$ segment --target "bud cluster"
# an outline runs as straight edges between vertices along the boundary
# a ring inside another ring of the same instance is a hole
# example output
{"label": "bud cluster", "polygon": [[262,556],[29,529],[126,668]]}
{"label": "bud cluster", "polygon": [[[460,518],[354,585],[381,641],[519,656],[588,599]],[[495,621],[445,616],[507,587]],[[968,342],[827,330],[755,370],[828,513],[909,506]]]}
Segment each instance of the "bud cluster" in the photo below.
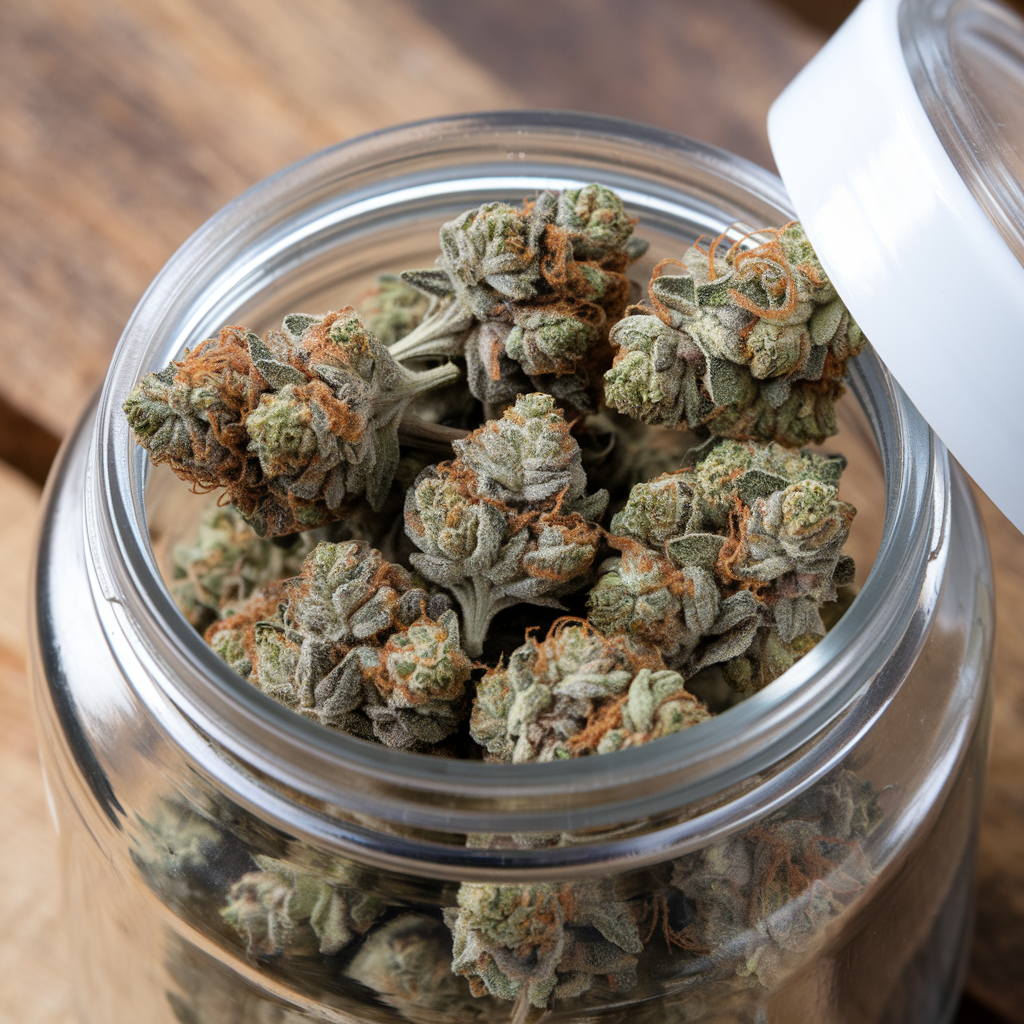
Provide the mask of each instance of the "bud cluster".
{"label": "bud cluster", "polygon": [[603,491],[587,497],[579,449],[550,395],[523,395],[501,420],[488,423],[459,443],[460,457],[425,469],[406,496],[406,532],[421,551],[410,556],[411,565],[425,578],[451,592],[462,609],[464,646],[470,655],[479,656],[491,618],[501,610],[523,602],[562,609],[559,597],[585,587],[603,537],[593,520],[602,516],[609,496]]}
{"label": "bud cluster", "polygon": [[624,314],[631,288],[624,272],[648,247],[633,235],[634,221],[628,217],[617,194],[599,184],[557,192],[544,192],[518,210],[503,203],[484,204],[443,225],[440,232],[441,253],[434,269],[404,272],[402,279],[433,299],[423,321],[391,350],[398,359],[429,355],[457,355],[465,358],[470,391],[483,402],[504,403],[527,391],[544,391],[581,410],[593,407],[591,384],[605,356],[609,328]]}
{"label": "bud cluster", "polygon": [[[648,307],[630,306],[629,268],[646,250],[618,196],[596,184],[539,195],[521,207],[487,203],[442,225],[436,267],[382,277],[362,319],[350,306],[322,317],[291,315],[265,338],[233,326],[138,384],[123,407],[140,444],[198,489],[222,487],[231,506],[207,511],[193,543],[174,550],[172,590],[182,611],[226,664],[269,698],[325,727],[397,750],[516,764],[605,755],[661,740],[683,746],[713,714],[694,692],[754,694],[818,644],[855,569],[843,549],[856,510],[837,495],[845,460],[797,450],[832,434],[847,361],[864,341],[796,223],[741,239],[723,253],[720,239],[655,267]],[[229,830],[168,814],[143,825],[136,853],[147,879],[181,901],[234,864],[211,928],[236,931],[250,955],[307,973],[327,957],[333,979],[368,988],[402,1018],[426,1021],[509,1016],[517,1020],[588,992],[581,1013],[646,981],[692,992],[708,980],[770,987],[871,876],[852,853],[879,819],[874,790],[840,770],[753,827],[650,871],[645,898],[597,879],[451,885],[434,904],[380,899],[381,878],[358,877],[295,839],[296,864],[261,854],[239,871],[239,847],[227,855]],[[469,845],[530,848],[578,842],[579,832],[469,835]],[[695,449],[686,428],[710,437]]]}
{"label": "bud cluster", "polygon": [[709,666],[721,665],[729,682],[742,692],[755,692],[782,673],[826,633],[819,607],[837,598],[837,586],[853,582],[854,564],[842,551],[856,509],[836,496],[843,460],[787,450],[778,445],[722,441],[694,468],[668,473],[633,488],[625,508],[612,519],[610,543],[622,553],[602,566],[602,577],[589,595],[590,622],[605,633],[633,635],[658,648],[668,664],[688,677]]}
{"label": "bud cluster", "polygon": [[236,608],[267,584],[294,575],[300,571],[303,560],[312,548],[309,536],[298,534],[282,545],[260,538],[232,507],[211,504],[205,508],[198,524],[194,543],[177,545],[173,552],[173,575],[171,590],[176,603],[193,626],[203,632],[215,619],[230,616]]}
{"label": "bud cluster", "polygon": [[[757,233],[771,238],[754,248],[743,248],[741,239],[720,256],[721,236],[704,249],[697,242],[684,253],[681,261],[662,261],[648,287],[653,313],[640,307],[614,327],[610,339],[619,351],[605,378],[605,399],[610,406],[650,424],[683,429],[704,428],[721,437],[778,441],[787,445],[819,443],[836,432],[834,402],[842,393],[847,359],[861,351],[863,335],[825,273],[798,221],[779,229]],[[660,273],[674,262],[684,274]]]}
{"label": "bud cluster", "polygon": [[512,653],[507,666],[491,670],[479,681],[470,724],[471,736],[488,751],[490,760],[510,762],[546,761],[619,750],[673,733],[710,717],[705,707],[684,689],[684,677],[666,669],[658,652],[624,636],[604,637],[584,621],[563,619],[543,643],[532,639]]}
{"label": "bud cluster", "polygon": [[462,883],[457,896],[458,907],[444,912],[454,939],[452,971],[469,978],[474,995],[491,995],[514,1001],[523,989],[529,1005],[546,1008],[550,999],[574,998],[587,990],[602,976],[614,987],[627,992],[637,981],[637,955],[644,950],[639,931],[627,905],[613,900],[607,883],[593,881],[561,884],[499,885]]}
{"label": "bud cluster", "polygon": [[363,495],[375,509],[382,506],[399,463],[399,424],[410,403],[424,392],[456,379],[460,371],[450,363],[417,374],[402,368],[363,323],[354,309],[348,307],[321,317],[290,315],[284,319],[283,332],[270,331],[264,339],[242,328],[228,327],[161,371],[143,378],[123,406],[138,443],[147,449],[154,463],[169,463],[178,476],[200,488],[224,487],[230,501],[261,536],[278,536],[315,528],[344,516]]}
{"label": "bud cluster", "polygon": [[260,870],[243,875],[232,887],[220,916],[246,940],[247,951],[250,956],[336,954],[369,929],[387,907],[383,901],[356,888],[306,872],[298,871],[279,861],[257,854],[255,859]]}
{"label": "bud cluster", "polygon": [[465,687],[472,667],[460,644],[459,622],[443,594],[430,595],[416,585],[407,570],[387,562],[363,541],[320,543],[306,559],[300,575],[260,591],[236,614],[215,622],[206,633],[207,640],[220,656],[268,696],[325,726],[403,749],[423,749],[441,742],[455,732],[467,714]]}

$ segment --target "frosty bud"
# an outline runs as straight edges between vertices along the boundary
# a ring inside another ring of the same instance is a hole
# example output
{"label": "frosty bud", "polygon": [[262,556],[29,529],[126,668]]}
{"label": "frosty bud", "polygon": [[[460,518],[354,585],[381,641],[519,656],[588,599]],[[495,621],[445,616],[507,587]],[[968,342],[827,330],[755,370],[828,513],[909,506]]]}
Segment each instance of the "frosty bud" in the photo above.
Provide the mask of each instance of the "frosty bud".
{"label": "frosty bud", "polygon": [[[620,350],[605,380],[606,401],[613,407],[649,423],[684,429],[703,427],[720,436],[778,441],[791,446],[822,441],[836,431],[834,404],[842,392],[847,359],[860,351],[864,337],[830,284],[800,225],[796,223],[758,233],[769,240],[745,249],[742,240],[720,255],[721,236],[704,249],[698,244],[685,251],[681,261],[662,261],[650,283],[649,294],[656,316],[638,315],[619,321],[610,339]],[[661,273],[674,262],[684,274]]]}
{"label": "frosty bud", "polygon": [[606,883],[590,881],[563,884],[501,885],[463,883],[457,896],[458,908],[444,912],[454,938],[453,971],[469,978],[473,993],[511,1000],[524,997],[531,1006],[546,1007],[552,999],[577,997],[602,976],[619,991],[629,991],[636,983],[636,957],[644,948],[629,906],[613,899]]}
{"label": "frosty bud", "polygon": [[837,599],[837,586],[853,581],[854,563],[841,552],[856,510],[838,499],[836,486],[845,460],[785,449],[778,445],[722,441],[693,468],[670,473],[634,487],[625,508],[613,518],[611,543],[623,552],[621,560],[611,562],[589,598],[592,622],[605,632],[628,632],[658,646],[670,666],[688,674],[721,662],[728,680],[742,692],[754,692],[778,676],[815,645],[825,631],[819,605]]}
{"label": "frosty bud", "polygon": [[585,496],[586,480],[579,448],[562,413],[556,409],[552,397],[541,393],[519,396],[514,407],[506,411],[502,419],[488,422],[464,440],[453,443],[461,462],[476,475],[474,490],[480,496],[494,499],[514,508],[550,510],[558,505],[565,512],[579,511],[587,520],[598,520],[603,513],[609,499],[606,490],[589,497]]}
{"label": "frosty bud", "polygon": [[510,656],[508,666],[490,671],[478,684],[470,728],[472,736],[497,760],[516,762],[553,760],[606,752],[641,744],[705,719],[709,714],[697,700],[683,690],[683,678],[666,670],[656,652],[621,636],[606,638],[585,624],[565,619],[542,644],[531,638]]}
{"label": "frosty bud", "polygon": [[418,327],[391,348],[398,359],[429,355],[460,355],[466,357],[469,387],[480,401],[499,404],[529,390],[546,392],[580,409],[593,407],[591,376],[605,368],[608,330],[623,314],[631,291],[624,269],[647,248],[632,238],[633,224],[615,193],[600,185],[567,191],[566,195],[546,191],[517,210],[502,203],[485,204],[443,225],[440,233],[442,253],[434,270],[406,271],[402,279],[431,298],[430,310]]}
{"label": "frosty bud", "polygon": [[255,858],[261,870],[244,875],[230,890],[228,902],[220,914],[245,940],[249,955],[264,956],[277,954],[306,955],[317,952],[333,956],[350,944],[357,935],[366,931],[387,907],[380,899],[353,888],[334,884],[314,874],[296,870],[283,863],[258,854]]}
{"label": "frosty bud", "polygon": [[[490,620],[502,609],[523,602],[562,608],[557,598],[584,586],[600,542],[600,531],[576,512],[566,515],[544,509],[542,480],[532,480],[539,508],[528,502],[525,509],[510,506],[476,491],[477,478],[463,458],[426,469],[406,495],[406,533],[422,551],[409,557],[415,569],[426,579],[452,592],[462,609],[464,646],[469,656],[479,656]],[[482,487],[501,485],[486,473],[502,468],[482,443],[473,456],[484,471]],[[525,499],[526,474],[506,476],[507,490],[524,487],[520,494]]]}
{"label": "frosty bud", "polygon": [[621,200],[615,192],[601,184],[590,184],[582,188],[564,190],[559,196],[556,224],[566,231],[572,245],[574,258],[581,261],[600,261],[614,254],[627,253],[630,260],[638,259],[646,251],[647,243],[633,237],[635,221],[626,214]]}
{"label": "frosty bud", "polygon": [[383,504],[399,460],[399,424],[409,404],[421,393],[453,380],[460,372],[449,364],[416,374],[400,367],[349,306],[322,318],[294,314],[285,318],[284,333],[271,331],[264,339],[238,328],[227,328],[176,363],[140,382],[123,405],[138,442],[146,448],[154,462],[168,462],[177,475],[203,489],[223,486],[232,503],[261,536],[286,535],[336,520],[363,494],[375,509]]}
{"label": "frosty bud", "polygon": [[259,589],[272,581],[295,575],[311,548],[310,539],[300,535],[283,546],[259,537],[233,508],[210,503],[202,512],[194,542],[176,546],[173,553],[173,575],[171,591],[176,603],[194,627],[202,631],[217,617],[233,614],[237,607]]}
{"label": "frosty bud", "polygon": [[392,748],[424,751],[450,737],[466,718],[465,685],[471,674],[471,663],[461,649],[457,615],[448,609],[435,621],[425,616],[389,637],[383,648],[364,646],[355,648],[315,686],[313,707],[305,712],[327,725],[358,735],[369,736]]}

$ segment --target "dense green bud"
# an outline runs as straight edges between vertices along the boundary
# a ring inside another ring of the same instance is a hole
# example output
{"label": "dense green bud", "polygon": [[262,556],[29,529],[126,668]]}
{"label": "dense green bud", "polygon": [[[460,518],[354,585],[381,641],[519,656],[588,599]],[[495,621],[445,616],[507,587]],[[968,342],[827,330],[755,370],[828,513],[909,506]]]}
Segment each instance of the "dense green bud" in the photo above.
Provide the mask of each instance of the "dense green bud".
{"label": "dense green bud", "polygon": [[194,543],[176,545],[173,554],[173,575],[171,591],[177,605],[196,629],[203,630],[216,618],[232,615],[237,607],[267,583],[297,574],[311,547],[310,539],[301,535],[282,545],[259,537],[232,507],[211,503],[202,512]]}
{"label": "dense green bud", "polygon": [[647,248],[646,244],[633,237],[635,222],[626,214],[621,200],[615,192],[601,184],[590,184],[581,188],[567,189],[560,193],[555,223],[566,232],[572,244],[574,257],[581,261],[598,261],[613,253],[629,251],[631,258],[639,258]]}
{"label": "dense green bud", "polygon": [[522,602],[561,608],[558,597],[584,587],[601,541],[600,530],[580,514],[600,515],[608,498],[604,492],[585,497],[586,480],[580,464],[578,447],[570,435],[563,417],[547,395],[527,395],[500,421],[487,424],[458,445],[460,458],[424,470],[406,496],[406,533],[421,550],[409,559],[421,576],[451,592],[462,607],[465,650],[473,657],[480,655],[490,619],[503,609]]}
{"label": "dense green bud", "polygon": [[508,665],[490,671],[479,681],[469,728],[474,739],[488,750],[491,759],[505,762],[548,761],[605,752],[640,744],[708,718],[707,710],[683,688],[682,676],[666,670],[656,652],[620,636],[607,638],[585,624],[569,620],[559,625],[543,643],[531,639],[511,654]]}
{"label": "dense green bud", "polygon": [[629,906],[613,900],[606,884],[594,881],[561,884],[501,885],[462,883],[457,896],[458,908],[444,912],[454,938],[453,971],[469,978],[473,993],[514,1001],[524,989],[528,1004],[545,1008],[552,999],[575,997],[588,989],[600,975],[621,992],[627,992],[636,985],[636,957],[644,948]]}
{"label": "dense green bud", "polygon": [[301,574],[257,593],[233,616],[212,624],[205,637],[219,655],[269,697],[326,726],[392,746],[416,750],[437,743],[455,731],[468,713],[463,690],[472,666],[460,647],[458,620],[444,595],[429,595],[415,585],[408,571],[389,563],[363,541],[321,542],[304,561]]}
{"label": "dense green bud", "polygon": [[261,870],[244,875],[230,890],[228,902],[220,914],[244,939],[250,956],[266,956],[278,954],[309,955],[318,952],[325,955],[337,954],[368,929],[387,907],[382,900],[353,888],[327,880],[317,875],[293,869],[288,864],[257,854],[255,859]]}
{"label": "dense green bud", "polygon": [[743,975],[754,975],[765,988],[773,988],[789,970],[798,969],[807,961],[787,954],[804,953],[818,940],[828,924],[851,903],[872,879],[869,861],[858,847],[882,817],[875,789],[847,770],[837,770],[793,801],[747,830],[675,860],[669,890],[682,895],[693,908],[681,929],[670,934],[676,946],[706,950],[709,964]]}
{"label": "dense green bud", "polygon": [[589,621],[604,633],[628,635],[657,648],[670,666],[688,672],[695,671],[694,660],[697,648],[706,637],[714,637],[719,645],[723,634],[731,634],[736,626],[737,606],[745,600],[736,595],[723,602],[720,585],[712,572],[700,565],[675,567],[668,558],[638,544],[622,539],[622,558],[609,560],[602,568],[603,574],[588,597]]}
{"label": "dense green bud", "polygon": [[147,448],[154,462],[167,462],[180,477],[203,488],[223,486],[232,503],[261,536],[278,536],[311,529],[340,518],[363,495],[375,509],[383,505],[399,461],[399,424],[410,403],[421,393],[457,378],[459,370],[449,364],[416,374],[399,367],[350,306],[321,318],[295,314],[285,318],[283,332],[270,331],[265,340],[236,328],[225,328],[217,339],[205,342],[179,362],[141,380],[125,403],[124,410],[140,444]]}
{"label": "dense green bud", "polygon": [[494,499],[516,509],[550,510],[558,506],[564,513],[577,511],[590,521],[601,519],[608,500],[607,491],[600,491],[589,497],[585,495],[586,483],[579,446],[572,436],[563,414],[557,409],[551,396],[543,394],[522,395],[501,419],[488,422],[464,440],[454,442],[459,461],[475,474],[474,490],[477,495]]}
{"label": "dense green bud", "polygon": [[746,250],[737,243],[722,256],[717,253],[718,239],[707,252],[696,245],[687,250],[680,262],[685,275],[654,274],[649,291],[655,314],[630,316],[616,324],[610,338],[620,351],[605,378],[605,397],[610,406],[651,424],[688,429],[703,427],[720,436],[779,441],[789,446],[819,442],[836,432],[834,402],[842,393],[847,359],[861,350],[864,337],[829,282],[799,223],[763,233],[770,239]]}
{"label": "dense green bud", "polygon": [[398,359],[429,355],[460,355],[466,358],[469,385],[476,398],[495,405],[530,391],[544,391],[580,409],[593,406],[592,375],[601,373],[609,327],[623,315],[631,289],[623,272],[647,247],[631,237],[634,225],[615,194],[603,186],[593,185],[560,193],[544,192],[518,210],[501,203],[485,204],[441,226],[441,253],[435,269],[405,272],[402,279],[431,298],[431,306],[422,322],[391,349]]}
{"label": "dense green bud", "polygon": [[722,441],[694,468],[673,472],[634,487],[625,508],[613,518],[612,529],[623,558],[610,564],[589,597],[590,619],[600,630],[638,635],[659,648],[670,665],[688,675],[720,662],[730,683],[743,692],[753,692],[777,677],[813,646],[825,631],[818,608],[837,598],[837,586],[853,581],[853,562],[841,552],[856,510],[836,496],[844,460],[785,449],[778,445]]}
{"label": "dense green bud", "polygon": [[467,716],[465,685],[471,674],[471,663],[460,647],[458,620],[453,610],[445,610],[436,622],[425,616],[391,635],[382,648],[360,645],[349,652],[334,669],[322,677],[313,690],[313,705],[303,712],[329,726],[354,734],[373,738],[387,746],[400,749],[425,750],[453,735]]}
{"label": "dense green bud", "polygon": [[425,469],[406,498],[406,533],[421,550],[409,558],[421,576],[451,592],[462,609],[465,650],[473,657],[479,656],[490,620],[501,610],[523,602],[561,608],[558,597],[584,587],[600,543],[600,531],[577,513],[563,515],[553,511],[524,514],[474,494],[465,469],[458,461]]}

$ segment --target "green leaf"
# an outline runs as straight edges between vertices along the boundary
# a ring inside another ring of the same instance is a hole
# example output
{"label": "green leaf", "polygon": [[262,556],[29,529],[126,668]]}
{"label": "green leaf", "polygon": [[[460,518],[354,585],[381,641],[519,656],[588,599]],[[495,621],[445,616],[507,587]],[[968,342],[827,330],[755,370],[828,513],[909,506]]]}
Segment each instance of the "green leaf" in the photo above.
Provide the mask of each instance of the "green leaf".
{"label": "green leaf", "polygon": [[448,274],[444,269],[404,270],[400,275],[402,281],[421,292],[432,296],[443,297],[455,293]]}
{"label": "green leaf", "polygon": [[276,390],[291,384],[306,384],[306,376],[288,363],[281,362],[274,357],[265,343],[251,331],[247,336],[249,349],[253,362],[261,376]]}
{"label": "green leaf", "polygon": [[775,492],[783,490],[789,486],[790,481],[780,476],[758,469],[750,469],[743,473],[737,480],[737,492],[742,501],[749,506],[757,499],[766,498]]}
{"label": "green leaf", "polygon": [[708,569],[713,569],[724,542],[724,537],[707,533],[693,533],[671,539],[666,542],[666,550],[671,559],[679,566],[697,566]]}

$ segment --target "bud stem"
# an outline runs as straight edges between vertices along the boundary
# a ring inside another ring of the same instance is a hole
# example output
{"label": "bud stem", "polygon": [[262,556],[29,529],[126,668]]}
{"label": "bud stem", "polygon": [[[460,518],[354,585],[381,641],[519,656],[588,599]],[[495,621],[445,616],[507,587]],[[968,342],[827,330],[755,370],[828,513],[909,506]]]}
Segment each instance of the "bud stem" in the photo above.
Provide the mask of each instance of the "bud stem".
{"label": "bud stem", "polygon": [[450,457],[453,453],[451,446],[453,441],[465,438],[470,433],[466,430],[446,426],[424,420],[407,409],[399,423],[398,434],[400,443],[423,451]]}
{"label": "bud stem", "polygon": [[462,336],[475,322],[458,301],[452,301],[447,307],[430,314],[411,332],[388,348],[394,360],[402,360],[418,357],[463,354]]}

